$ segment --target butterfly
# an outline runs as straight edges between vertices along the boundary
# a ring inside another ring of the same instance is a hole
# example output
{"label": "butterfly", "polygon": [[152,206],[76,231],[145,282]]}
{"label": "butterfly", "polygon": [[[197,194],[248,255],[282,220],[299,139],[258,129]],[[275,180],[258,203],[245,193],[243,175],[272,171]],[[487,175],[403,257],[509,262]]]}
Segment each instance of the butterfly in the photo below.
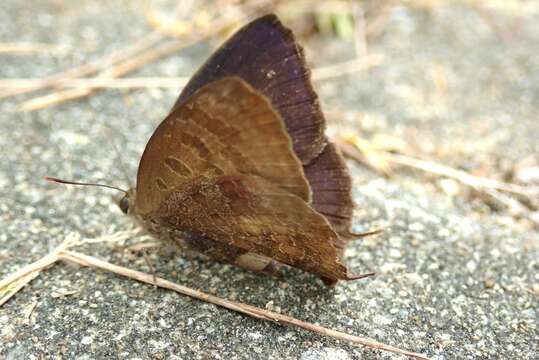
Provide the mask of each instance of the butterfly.
{"label": "butterfly", "polygon": [[276,15],[270,14],[259,18],[244,26],[219,48],[194,75],[185,87],[168,115],[157,128],[146,145],[138,169],[136,187],[127,191],[119,204],[123,212],[134,216],[149,232],[182,248],[204,254],[213,259],[254,271],[273,272],[283,263],[317,275],[328,285],[333,285],[339,280],[352,280],[373,274],[351,276],[342,260],[347,243],[354,235],[350,231],[353,206],[350,175],[342,156],[325,135],[325,121],[318,99],[311,82],[303,51],[290,30],[284,27]]}

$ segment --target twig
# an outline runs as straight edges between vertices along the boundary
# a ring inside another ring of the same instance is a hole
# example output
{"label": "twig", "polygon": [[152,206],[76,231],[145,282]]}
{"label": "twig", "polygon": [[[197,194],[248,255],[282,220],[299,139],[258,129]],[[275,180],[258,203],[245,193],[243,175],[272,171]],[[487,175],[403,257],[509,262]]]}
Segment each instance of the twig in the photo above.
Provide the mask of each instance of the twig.
{"label": "twig", "polygon": [[352,11],[352,15],[354,19],[354,49],[356,54],[356,58],[361,58],[368,55],[369,52],[366,31],[366,22],[364,10],[364,4],[359,2],[353,2],[351,5]]}
{"label": "twig", "polygon": [[[177,41],[172,41],[157,48],[153,48],[129,60],[111,67],[97,78],[93,79],[75,79],[57,78],[54,82],[55,86],[65,85],[80,86],[73,89],[62,90],[28,100],[22,103],[18,108],[23,111],[33,111],[71,100],[87,96],[99,89],[109,87],[151,87],[155,85],[180,88],[188,81],[182,77],[177,83],[174,79],[164,79],[160,78],[144,83],[143,79],[137,80],[124,79],[123,81],[113,79],[129,73],[147,64],[201,41],[226,28],[231,24],[240,20],[236,19],[224,21],[218,26],[198,37],[185,42]],[[313,70],[313,80],[318,81],[367,70],[382,63],[384,57],[378,53],[347,62],[320,68]],[[35,89],[41,85],[37,84],[21,84],[24,88],[12,90],[15,91],[29,89]],[[13,85],[13,81],[7,83]]]}
{"label": "twig", "polygon": [[67,78],[82,77],[98,71],[120,61],[127,59],[135,54],[144,50],[152,46],[162,39],[162,35],[157,32],[152,32],[139,40],[135,43],[114,52],[93,62],[84,64],[78,67],[41,79],[40,83],[36,84],[32,87],[21,89],[13,89],[1,92],[0,93],[0,99],[39,90],[54,86],[59,80]]}
{"label": "twig", "polygon": [[[187,82],[189,78],[181,77],[141,77],[139,78],[69,78],[59,79],[56,86],[61,87],[94,88],[170,88],[181,89]],[[35,86],[41,82],[41,79],[28,79],[21,78],[17,79],[0,79],[0,89],[21,88],[30,88]]]}
{"label": "twig", "polygon": [[66,52],[67,48],[65,46],[59,45],[40,43],[29,43],[18,42],[14,43],[0,43],[0,53],[24,54],[33,53],[62,53]]}
{"label": "twig", "polygon": [[[67,77],[65,78],[58,78],[55,83],[55,87],[82,88],[170,88],[180,89],[184,87],[190,78],[184,77],[142,77],[122,78],[108,77],[86,78],[77,78]],[[313,69],[313,80],[318,81],[366,70],[372,67],[380,65],[383,60],[383,56],[378,54],[365,56],[361,58],[332,65]],[[23,78],[16,78],[14,79],[0,79],[0,89],[32,89],[39,85],[43,79]],[[45,98],[46,96],[40,97]]]}
{"label": "twig", "polygon": [[109,234],[93,239],[80,240],[79,235],[74,233],[67,236],[67,238],[53,251],[39,260],[27,265],[0,281],[0,295],[4,294],[0,299],[0,307],[4,304],[20,290],[38,276],[39,272],[58,261],[58,254],[62,251],[72,247],[80,246],[85,244],[109,242],[119,242],[137,234],[142,230],[139,228],[132,228],[125,231],[121,231],[113,234]]}
{"label": "twig", "polygon": [[455,179],[461,183],[468,186],[482,194],[486,194],[499,203],[505,206],[513,216],[525,217],[533,224],[537,225],[539,222],[533,217],[531,212],[517,199],[512,196],[517,195],[530,198],[539,196],[539,187],[525,186],[503,182],[496,180],[472,175],[464,171],[456,169],[430,161],[421,160],[413,157],[382,150],[370,151],[375,154],[375,160],[381,159],[382,161],[371,161],[374,159],[369,155],[368,146],[366,151],[362,148],[363,142],[357,135],[349,134],[343,138],[338,138],[334,139],[345,156],[372,167],[375,170],[384,172],[385,175],[391,175],[390,167],[380,166],[378,164],[393,163],[406,166],[424,171],[430,173]]}
{"label": "twig", "polygon": [[[482,190],[492,189],[518,195],[526,196],[530,197],[539,195],[539,188],[528,187],[487,178],[472,175],[464,171],[452,168],[435,162],[423,160],[410,156],[383,151],[379,151],[379,156],[383,157],[384,159],[393,163],[410,167],[427,172],[454,179],[475,189]],[[364,162],[364,157],[356,146],[354,138],[342,139],[337,138],[335,141],[340,147],[343,154],[360,162]]]}
{"label": "twig", "polygon": [[315,69],[312,72],[312,77],[314,81],[319,81],[327,79],[367,70],[371,68],[380,65],[383,61],[385,57],[381,54],[370,54],[361,58],[341,63]]}
{"label": "twig", "polygon": [[[26,266],[0,282],[0,291],[31,273],[34,279],[40,271],[60,260],[107,271],[145,283],[171,290],[190,297],[235,311],[255,318],[272,322],[279,325],[286,325],[298,327],[321,335],[358,344],[371,348],[408,356],[418,359],[429,359],[425,355],[401,349],[369,339],[326,328],[318,325],[250,305],[222,298],[183,286],[155,276],[106,262],[97,258],[64,249],[69,245],[65,244],[40,260]],[[3,297],[0,307],[17,292],[10,291],[9,298]],[[23,287],[17,285],[17,291]]]}
{"label": "twig", "polygon": [[488,189],[484,191],[488,195],[495,201],[506,207],[511,215],[515,217],[523,217],[527,219],[536,226],[539,226],[539,221],[531,215],[531,211],[522,204],[519,200],[501,192],[494,189]]}
{"label": "twig", "polygon": [[144,231],[143,227],[134,226],[125,230],[116,232],[112,234],[107,234],[100,236],[96,238],[74,241],[69,247],[70,248],[74,247],[88,244],[103,243],[120,243],[127,239],[141,235]]}
{"label": "twig", "polygon": [[35,298],[27,309],[26,314],[24,320],[23,320],[26,325],[31,325],[32,321],[32,319],[31,318],[38,304],[38,300],[36,299]]}
{"label": "twig", "polygon": [[[188,82],[189,78],[185,77],[157,77],[125,78],[106,77],[88,78],[67,78],[58,78],[54,85],[58,87],[80,88],[85,90],[90,88],[170,88],[181,89]],[[375,54],[354,60],[323,67],[313,69],[313,80],[317,81],[345,75],[350,73],[363,71],[382,63],[384,56]],[[0,79],[0,89],[31,89],[39,85],[43,79],[19,78],[17,79]],[[55,95],[60,93],[60,92],[33,99],[44,99],[48,97],[55,99],[62,96]]]}
{"label": "twig", "polygon": [[76,89],[63,90],[56,92],[43,96],[37,97],[24,102],[18,107],[19,110],[24,111],[33,111],[47,107],[56,104],[70,100],[76,99],[88,95],[93,91],[88,88],[74,88]]}
{"label": "twig", "polygon": [[70,251],[64,251],[60,253],[60,259],[73,262],[85,266],[89,266],[134,279],[138,281],[168,289],[193,298],[219,306],[263,320],[269,321],[281,325],[288,325],[298,327],[319,334],[337,339],[351,342],[371,348],[378,349],[412,357],[419,359],[429,359],[425,355],[401,349],[381,343],[371,339],[364,338],[330,329],[311,323],[306,322],[298,319],[246,304],[230,300],[225,299],[174,283],[158,277],[154,280],[152,275],[115,265],[109,263],[93,257]]}
{"label": "twig", "polygon": [[21,289],[39,274],[40,271],[53,264],[58,260],[58,250],[47,255],[39,260],[24,267],[0,281],[0,292],[6,291],[6,293],[0,300],[0,307],[5,303]]}
{"label": "twig", "polygon": [[482,177],[475,176],[461,170],[456,169],[430,161],[421,160],[416,158],[404,155],[384,152],[383,156],[390,161],[394,163],[411,167],[428,172],[455,179],[464,184],[477,189],[493,189],[509,193],[526,196],[535,196],[539,195],[539,189],[519,185]]}
{"label": "twig", "polygon": [[[157,47],[152,48],[133,58],[112,67],[101,73],[99,77],[106,78],[113,78],[122,76],[159,59],[206,39],[219,32],[225,29],[234,23],[241,20],[246,15],[241,15],[231,19],[224,19],[216,23],[215,26],[198,36],[186,41],[175,40]],[[19,108],[21,111],[32,111],[40,109],[66,101],[87,96],[99,89],[99,87],[94,88],[70,89],[31,99],[22,103]]]}
{"label": "twig", "polygon": [[[136,42],[124,48],[120,49],[93,62],[84,64],[75,68],[62,72],[56,74],[43,79],[37,84],[31,87],[13,89],[9,89],[4,91],[0,91],[0,99],[56,86],[57,82],[67,78],[74,78],[83,77],[104,69],[119,62],[130,58],[137,54],[150,48],[155,45],[165,37],[158,31],[153,31]],[[242,4],[242,9],[249,5],[263,7],[269,1],[251,1],[251,3]],[[213,22],[212,27],[218,33],[223,28]],[[63,95],[68,99],[76,98],[75,93]],[[243,17],[237,16],[235,20],[240,21]],[[177,9],[182,9],[180,4]]]}
{"label": "twig", "polygon": [[392,175],[392,170],[388,162],[383,156],[381,151],[375,150],[362,143],[351,144],[347,142],[337,139],[335,141],[342,153],[346,156],[370,167],[373,171],[381,172],[384,176],[388,177]]}
{"label": "twig", "polygon": [[[190,46],[192,42],[173,41],[152,49],[122,63],[116,65],[108,69],[100,75],[100,77],[109,78],[113,78],[122,76],[158,59],[170,54],[186,46]],[[87,96],[96,91],[100,87],[92,88],[77,88],[58,91],[44,96],[36,97],[24,102],[19,106],[19,110],[26,111],[33,111],[57,104],[67,101]]]}
{"label": "twig", "polygon": [[[17,293],[24,287],[39,275],[39,271],[34,271],[24,275],[16,280],[17,281],[12,282],[7,285],[5,290],[3,290],[3,287],[0,287],[0,294],[5,291],[5,295],[0,298],[0,306],[1,306]],[[48,264],[48,266],[52,264]]]}

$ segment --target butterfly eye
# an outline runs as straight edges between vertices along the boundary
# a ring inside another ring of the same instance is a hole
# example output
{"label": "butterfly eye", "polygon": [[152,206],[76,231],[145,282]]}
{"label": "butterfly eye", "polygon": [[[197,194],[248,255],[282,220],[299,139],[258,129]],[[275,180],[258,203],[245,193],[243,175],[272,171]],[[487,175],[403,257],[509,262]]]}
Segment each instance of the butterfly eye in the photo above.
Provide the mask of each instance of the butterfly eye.
{"label": "butterfly eye", "polygon": [[119,206],[123,213],[127,214],[128,213],[129,205],[129,200],[127,195],[125,195],[119,202]]}

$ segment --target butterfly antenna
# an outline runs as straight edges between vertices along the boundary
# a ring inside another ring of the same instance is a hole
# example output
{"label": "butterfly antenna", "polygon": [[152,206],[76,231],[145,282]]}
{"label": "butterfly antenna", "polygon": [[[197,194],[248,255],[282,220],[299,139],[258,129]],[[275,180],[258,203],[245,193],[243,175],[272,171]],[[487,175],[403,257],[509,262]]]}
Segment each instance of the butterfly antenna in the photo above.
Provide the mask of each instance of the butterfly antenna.
{"label": "butterfly antenna", "polygon": [[346,280],[356,280],[368,277],[374,276],[377,273],[372,272],[370,273],[366,273],[364,274],[347,276]]}
{"label": "butterfly antenna", "polygon": [[345,234],[353,238],[360,238],[373,235],[376,235],[384,232],[384,230],[383,228],[379,228],[377,229],[371,230],[361,233],[347,232],[349,233]]}
{"label": "butterfly antenna", "polygon": [[126,194],[127,196],[128,192],[127,191],[120,188],[104,184],[92,183],[69,181],[52,177],[46,176],[43,178],[48,181],[64,184],[72,185],[89,186],[103,187],[112,189],[120,191]]}

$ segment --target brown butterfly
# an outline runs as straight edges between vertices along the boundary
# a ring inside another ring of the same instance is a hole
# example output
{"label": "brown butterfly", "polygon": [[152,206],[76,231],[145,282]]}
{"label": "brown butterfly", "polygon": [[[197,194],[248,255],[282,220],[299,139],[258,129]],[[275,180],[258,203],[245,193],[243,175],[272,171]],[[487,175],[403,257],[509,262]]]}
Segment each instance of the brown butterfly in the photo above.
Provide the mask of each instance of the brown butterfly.
{"label": "brown butterfly", "polygon": [[147,144],[138,168],[136,189],[129,190],[119,204],[123,212],[133,215],[154,235],[171,241],[183,248],[196,251],[214,259],[252,270],[270,272],[280,264],[290,265],[318,275],[327,284],[334,284],[339,280],[350,280],[370,275],[351,276],[342,262],[343,253],[349,239],[354,235],[350,231],[353,204],[351,196],[351,179],[342,156],[324,134],[325,120],[311,83],[303,52],[290,30],[284,27],[275,15],[267,15],[247,24],[218,49],[192,78],[184,89],[167,117],[157,128]]}

